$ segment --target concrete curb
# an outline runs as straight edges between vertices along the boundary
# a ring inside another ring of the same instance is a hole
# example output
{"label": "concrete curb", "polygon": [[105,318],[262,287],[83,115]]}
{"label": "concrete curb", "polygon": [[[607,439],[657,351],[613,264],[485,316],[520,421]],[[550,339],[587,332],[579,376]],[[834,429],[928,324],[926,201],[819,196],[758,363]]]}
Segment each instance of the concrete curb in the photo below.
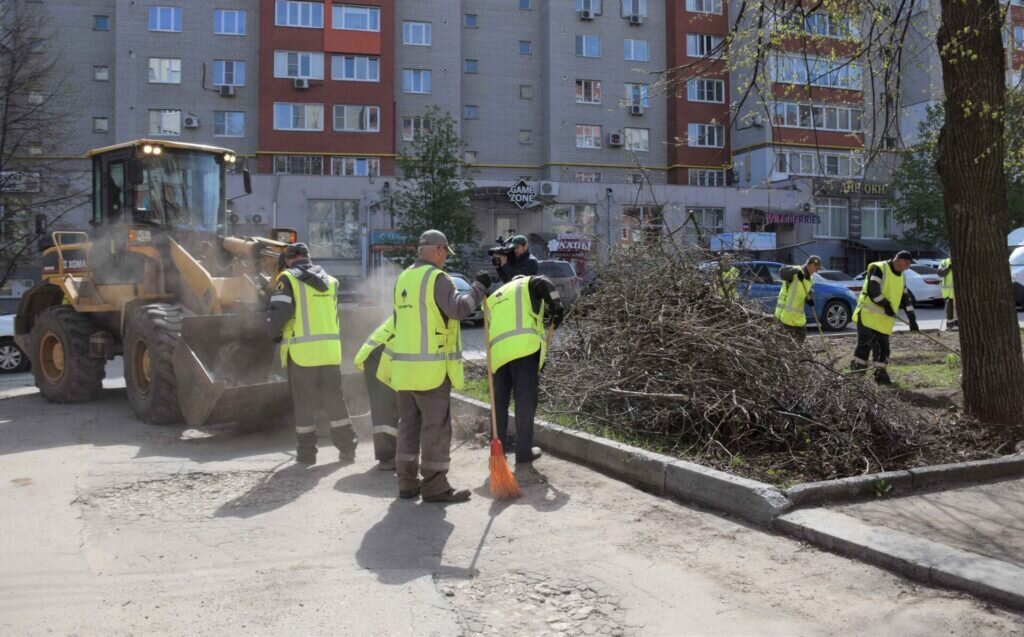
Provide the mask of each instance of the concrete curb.
{"label": "concrete curb", "polygon": [[4,400],[34,395],[39,393],[38,389],[34,387],[23,387],[0,391],[0,400]]}
{"label": "concrete curb", "polygon": [[841,513],[824,509],[807,509],[784,514],[776,519],[773,526],[783,532],[828,550],[849,556],[884,568],[918,581],[964,591],[1018,610],[1024,610],[1024,568],[1008,563],[886,528],[873,526]]}
{"label": "concrete curb", "polygon": [[[685,502],[694,503],[722,512],[728,513],[758,525],[770,526],[773,519],[790,508],[790,504],[782,492],[771,485],[743,478],[664,455],[651,452],[537,419],[534,430],[535,441],[545,452],[592,467],[610,476],[655,494],[668,496]],[[454,393],[454,408],[461,416],[488,416],[490,409],[489,404]]]}

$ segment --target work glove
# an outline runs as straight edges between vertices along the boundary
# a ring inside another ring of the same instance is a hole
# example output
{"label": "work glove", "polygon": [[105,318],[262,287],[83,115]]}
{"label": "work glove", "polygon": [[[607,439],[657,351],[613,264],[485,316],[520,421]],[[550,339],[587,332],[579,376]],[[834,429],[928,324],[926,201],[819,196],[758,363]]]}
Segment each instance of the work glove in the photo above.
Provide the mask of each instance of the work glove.
{"label": "work glove", "polygon": [[879,304],[882,308],[887,316],[891,317],[895,317],[896,313],[888,299],[883,299],[881,303]]}
{"label": "work glove", "polygon": [[914,314],[910,314],[908,317],[909,321],[909,328],[911,332],[919,332],[919,328],[918,323]]}
{"label": "work glove", "polygon": [[492,280],[489,274],[485,270],[481,270],[477,272],[475,277],[475,281],[481,284],[485,289],[489,288],[492,283]]}
{"label": "work glove", "polygon": [[796,275],[797,279],[801,281],[805,280],[805,277],[803,272],[797,272]]}
{"label": "work glove", "polygon": [[805,304],[808,306],[814,306],[815,301],[813,297],[811,296],[807,296],[805,300]]}

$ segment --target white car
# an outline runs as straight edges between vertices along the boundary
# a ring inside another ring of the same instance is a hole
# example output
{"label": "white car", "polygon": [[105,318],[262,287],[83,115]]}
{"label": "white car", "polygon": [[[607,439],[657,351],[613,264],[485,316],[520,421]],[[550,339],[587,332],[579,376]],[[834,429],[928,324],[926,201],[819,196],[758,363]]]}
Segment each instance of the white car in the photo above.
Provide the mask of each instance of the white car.
{"label": "white car", "polygon": [[[940,306],[944,303],[941,292],[941,280],[936,270],[928,266],[915,264],[910,266],[904,273],[905,284],[911,296],[911,301],[914,305],[930,303]],[[855,277],[859,282],[863,282],[865,272]]]}
{"label": "white car", "polygon": [[1010,270],[1013,287],[1015,304],[1019,307],[1024,307],[1024,246],[1014,248],[1009,259]]}
{"label": "white car", "polygon": [[942,259],[914,259],[913,265],[917,265],[926,266],[933,270],[939,270]]}
{"label": "white car", "polygon": [[29,359],[15,343],[14,338],[14,315],[2,315],[0,319],[0,373],[13,373],[26,371],[29,367]]}

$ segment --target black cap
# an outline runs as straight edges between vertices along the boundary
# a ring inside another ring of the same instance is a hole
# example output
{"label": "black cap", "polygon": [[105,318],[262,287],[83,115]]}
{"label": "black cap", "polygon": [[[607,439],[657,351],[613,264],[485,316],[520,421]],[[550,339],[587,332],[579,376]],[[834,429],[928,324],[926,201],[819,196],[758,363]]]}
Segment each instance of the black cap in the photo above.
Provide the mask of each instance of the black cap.
{"label": "black cap", "polygon": [[901,250],[894,256],[894,260],[903,259],[909,261],[913,261],[913,258],[911,252],[906,250]]}
{"label": "black cap", "polygon": [[301,243],[296,243],[287,245],[284,252],[285,258],[308,257],[309,255],[309,250],[307,244]]}
{"label": "black cap", "polygon": [[512,237],[510,241],[510,245],[528,245],[528,241],[526,237],[522,235],[517,235]]}
{"label": "black cap", "polygon": [[820,256],[812,255],[807,258],[806,263],[808,265],[812,264],[821,266],[822,262]]}

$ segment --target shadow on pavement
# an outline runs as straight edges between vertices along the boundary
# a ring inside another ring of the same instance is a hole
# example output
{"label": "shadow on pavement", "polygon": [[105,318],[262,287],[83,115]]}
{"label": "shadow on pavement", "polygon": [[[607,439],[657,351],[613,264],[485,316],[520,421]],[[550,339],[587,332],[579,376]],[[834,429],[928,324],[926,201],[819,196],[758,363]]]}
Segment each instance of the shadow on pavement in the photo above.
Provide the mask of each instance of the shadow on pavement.
{"label": "shadow on pavement", "polygon": [[529,505],[539,512],[553,512],[559,510],[567,504],[570,498],[568,494],[554,486],[543,472],[536,470],[538,477],[544,481],[536,484],[520,485],[524,496],[515,500],[505,501],[496,500],[491,493],[489,478],[479,487],[473,490],[474,494],[492,501],[492,515],[497,515],[494,511],[495,506],[502,505],[499,512],[508,506],[517,505]]}
{"label": "shadow on pavement", "polygon": [[327,464],[308,466],[293,464],[280,470],[269,473],[266,479],[260,481],[247,492],[221,505],[215,512],[215,517],[226,517],[249,518],[275,510],[293,501],[303,494],[313,489],[321,480],[342,467],[342,463],[335,462]]}
{"label": "shadow on pavement", "polygon": [[360,567],[374,572],[381,583],[391,585],[402,585],[426,575],[459,578],[470,578],[476,575],[476,570],[442,565],[445,546],[454,528],[446,519],[446,508],[437,504],[395,499],[389,507],[385,516],[367,531],[356,553],[356,560]]}
{"label": "shadow on pavement", "polygon": [[381,471],[374,465],[365,472],[347,475],[338,480],[334,487],[336,491],[378,498],[396,498],[398,494],[397,480],[393,472],[387,472]]}

